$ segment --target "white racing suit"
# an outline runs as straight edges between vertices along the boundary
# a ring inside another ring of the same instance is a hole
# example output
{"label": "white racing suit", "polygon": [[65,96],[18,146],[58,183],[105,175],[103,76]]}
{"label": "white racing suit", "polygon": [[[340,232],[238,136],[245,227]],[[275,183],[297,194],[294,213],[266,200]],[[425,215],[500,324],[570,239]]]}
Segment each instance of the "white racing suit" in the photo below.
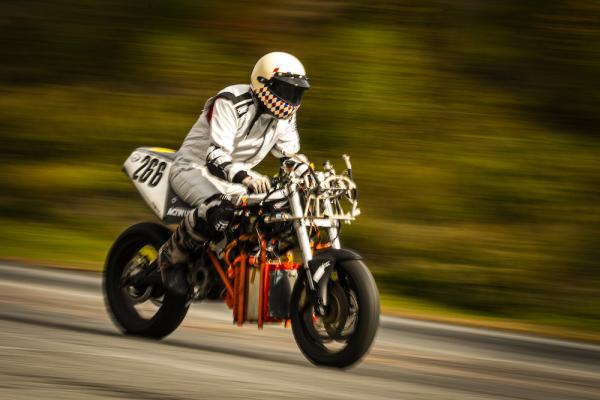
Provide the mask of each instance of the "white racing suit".
{"label": "white racing suit", "polygon": [[228,86],[206,102],[203,112],[188,134],[178,152],[170,176],[171,185],[176,193],[185,201],[191,205],[198,207],[214,194],[240,194],[246,192],[246,187],[240,184],[247,175],[258,176],[252,169],[264,159],[270,151],[276,158],[283,158],[285,153],[297,153],[300,148],[295,116],[289,120],[279,119],[262,109],[250,90],[250,85],[240,85]]}
{"label": "white racing suit", "polygon": [[190,251],[206,241],[219,239],[233,217],[233,206],[226,195],[245,194],[248,189],[240,183],[248,176],[260,176],[253,168],[263,160],[269,152],[279,159],[284,158],[286,154],[298,153],[300,147],[295,115],[289,120],[277,118],[265,110],[261,103],[253,96],[249,85],[240,84],[227,87],[206,102],[203,112],[188,134],[177,153],[170,175],[171,186],[177,195],[196,209],[188,214],[172,237],[161,249],[161,257],[160,266],[163,271],[172,265],[185,262]]}

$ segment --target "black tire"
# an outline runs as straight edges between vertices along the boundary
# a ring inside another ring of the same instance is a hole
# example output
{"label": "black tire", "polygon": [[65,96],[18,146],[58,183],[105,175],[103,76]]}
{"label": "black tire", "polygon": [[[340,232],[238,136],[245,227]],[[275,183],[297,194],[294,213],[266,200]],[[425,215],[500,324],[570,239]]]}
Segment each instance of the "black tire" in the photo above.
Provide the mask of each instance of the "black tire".
{"label": "black tire", "polygon": [[156,223],[146,222],[133,225],[124,231],[114,243],[108,255],[104,272],[103,287],[108,311],[115,323],[124,333],[159,339],[169,335],[180,325],[188,310],[188,305],[185,298],[180,298],[165,294],[161,305],[157,312],[151,318],[147,319],[140,315],[128,299],[121,286],[121,278],[124,268],[139,249],[146,245],[150,245],[158,250],[171,235],[171,231],[164,226]]}
{"label": "black tire", "polygon": [[330,351],[315,339],[306,323],[305,314],[307,309],[312,310],[312,306],[302,307],[301,300],[305,287],[305,279],[298,279],[293,289],[290,305],[293,334],[297,344],[305,357],[315,365],[342,368],[348,367],[356,363],[366,354],[374,340],[379,326],[380,302],[378,290],[372,274],[361,260],[349,260],[336,264],[336,270],[347,275],[353,283],[358,303],[359,311],[354,333],[349,338],[344,348],[337,352]]}

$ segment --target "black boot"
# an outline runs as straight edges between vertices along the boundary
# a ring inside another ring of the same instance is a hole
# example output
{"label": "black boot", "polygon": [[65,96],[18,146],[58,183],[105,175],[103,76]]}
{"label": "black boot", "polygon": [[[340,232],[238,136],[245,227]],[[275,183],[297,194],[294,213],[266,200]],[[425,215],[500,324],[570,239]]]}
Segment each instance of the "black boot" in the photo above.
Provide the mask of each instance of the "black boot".
{"label": "black boot", "polygon": [[180,297],[185,297],[189,294],[190,284],[188,277],[189,271],[190,254],[195,250],[201,247],[206,243],[207,239],[195,232],[196,218],[195,212],[191,212],[189,216],[184,219],[170,238],[159,250],[158,263],[164,287],[169,294]]}

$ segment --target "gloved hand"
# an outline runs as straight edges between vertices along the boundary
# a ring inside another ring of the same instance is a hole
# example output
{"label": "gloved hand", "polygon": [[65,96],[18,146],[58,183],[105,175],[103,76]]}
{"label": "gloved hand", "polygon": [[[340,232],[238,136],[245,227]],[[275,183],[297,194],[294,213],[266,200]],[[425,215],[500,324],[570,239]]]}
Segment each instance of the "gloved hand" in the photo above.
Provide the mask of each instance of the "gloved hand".
{"label": "gloved hand", "polygon": [[242,184],[249,188],[252,193],[266,193],[271,189],[271,184],[269,178],[263,176],[255,178],[248,176],[242,182]]}

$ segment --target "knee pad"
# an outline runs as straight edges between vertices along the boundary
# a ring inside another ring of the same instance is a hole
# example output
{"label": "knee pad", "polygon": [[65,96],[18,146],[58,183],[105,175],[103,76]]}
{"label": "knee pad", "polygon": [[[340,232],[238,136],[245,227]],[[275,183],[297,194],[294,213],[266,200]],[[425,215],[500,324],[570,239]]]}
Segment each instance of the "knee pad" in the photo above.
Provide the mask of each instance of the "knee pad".
{"label": "knee pad", "polygon": [[219,205],[214,206],[207,209],[206,215],[206,219],[210,227],[217,232],[224,232],[230,224],[234,214],[234,209],[233,205],[230,201],[226,200],[222,200]]}
{"label": "knee pad", "polygon": [[230,224],[234,214],[234,206],[228,199],[221,195],[215,195],[206,200],[202,205],[195,210],[194,230],[199,234],[207,236],[213,240],[220,237]]}

